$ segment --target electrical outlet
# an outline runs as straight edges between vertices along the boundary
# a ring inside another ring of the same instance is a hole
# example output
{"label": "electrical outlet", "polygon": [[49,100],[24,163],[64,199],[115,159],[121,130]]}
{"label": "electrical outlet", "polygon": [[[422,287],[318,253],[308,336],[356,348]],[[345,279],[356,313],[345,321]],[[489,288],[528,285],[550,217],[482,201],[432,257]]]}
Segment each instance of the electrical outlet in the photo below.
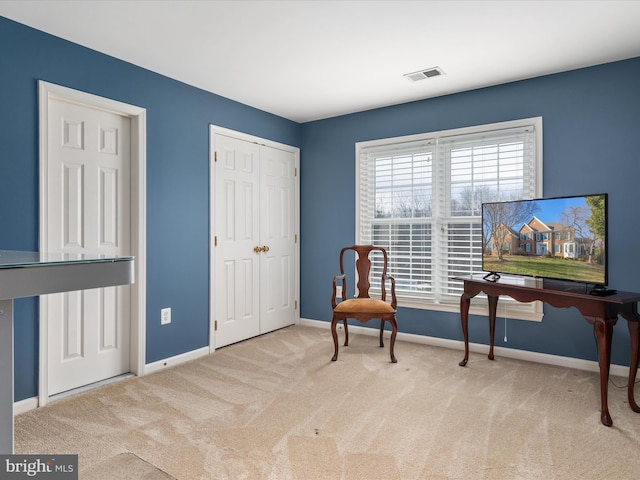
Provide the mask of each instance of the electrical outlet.
{"label": "electrical outlet", "polygon": [[342,286],[338,285],[336,287],[336,296],[337,298],[341,298],[342,296]]}
{"label": "electrical outlet", "polygon": [[161,325],[171,324],[171,308],[164,308],[162,309],[161,310]]}

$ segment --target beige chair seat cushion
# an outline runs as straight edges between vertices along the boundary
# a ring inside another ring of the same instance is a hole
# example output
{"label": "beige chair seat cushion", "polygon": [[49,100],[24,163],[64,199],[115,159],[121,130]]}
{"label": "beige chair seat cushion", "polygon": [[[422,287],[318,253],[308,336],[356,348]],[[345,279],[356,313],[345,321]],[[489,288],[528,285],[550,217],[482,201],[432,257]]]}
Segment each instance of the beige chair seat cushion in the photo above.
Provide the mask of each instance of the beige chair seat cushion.
{"label": "beige chair seat cushion", "polygon": [[357,298],[355,299],[348,299],[338,304],[334,310],[337,313],[382,313],[393,313],[394,310],[390,304],[382,300],[369,298]]}

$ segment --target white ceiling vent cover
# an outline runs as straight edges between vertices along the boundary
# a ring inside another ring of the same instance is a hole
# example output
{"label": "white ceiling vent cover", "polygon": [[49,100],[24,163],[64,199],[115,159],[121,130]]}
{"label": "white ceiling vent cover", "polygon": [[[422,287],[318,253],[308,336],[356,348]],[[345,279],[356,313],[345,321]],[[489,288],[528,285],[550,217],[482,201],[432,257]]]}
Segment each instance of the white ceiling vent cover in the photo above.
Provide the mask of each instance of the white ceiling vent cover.
{"label": "white ceiling vent cover", "polygon": [[444,74],[444,72],[438,67],[431,68],[403,75],[405,77],[411,81],[414,82],[428,78],[436,77]]}

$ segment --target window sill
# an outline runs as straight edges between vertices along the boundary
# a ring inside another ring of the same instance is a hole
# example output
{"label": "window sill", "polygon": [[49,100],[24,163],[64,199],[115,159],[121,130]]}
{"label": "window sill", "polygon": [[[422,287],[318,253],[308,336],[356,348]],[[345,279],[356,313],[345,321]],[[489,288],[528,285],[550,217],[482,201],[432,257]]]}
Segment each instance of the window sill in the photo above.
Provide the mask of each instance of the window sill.
{"label": "window sill", "polygon": [[[528,311],[524,311],[520,308],[513,308],[519,305],[529,305],[527,304],[519,304],[506,301],[498,304],[498,310],[497,317],[501,318],[506,317],[510,319],[541,322],[544,314],[541,302],[534,302]],[[441,303],[430,301],[415,301],[398,299],[398,307],[439,311],[454,313],[459,315],[460,311],[459,305],[446,303]],[[486,298],[478,298],[472,299],[469,311],[469,315],[477,315],[489,317],[487,302]]]}

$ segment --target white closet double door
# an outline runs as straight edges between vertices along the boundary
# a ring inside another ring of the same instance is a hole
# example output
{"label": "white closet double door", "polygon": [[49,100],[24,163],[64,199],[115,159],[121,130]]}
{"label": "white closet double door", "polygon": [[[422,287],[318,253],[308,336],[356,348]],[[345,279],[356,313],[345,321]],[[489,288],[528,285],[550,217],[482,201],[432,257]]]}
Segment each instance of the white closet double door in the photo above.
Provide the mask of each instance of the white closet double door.
{"label": "white closet double door", "polygon": [[296,150],[263,145],[212,127],[211,136],[212,146],[212,265],[211,280],[212,344],[217,348],[281,328],[295,323],[297,315],[297,229]]}

